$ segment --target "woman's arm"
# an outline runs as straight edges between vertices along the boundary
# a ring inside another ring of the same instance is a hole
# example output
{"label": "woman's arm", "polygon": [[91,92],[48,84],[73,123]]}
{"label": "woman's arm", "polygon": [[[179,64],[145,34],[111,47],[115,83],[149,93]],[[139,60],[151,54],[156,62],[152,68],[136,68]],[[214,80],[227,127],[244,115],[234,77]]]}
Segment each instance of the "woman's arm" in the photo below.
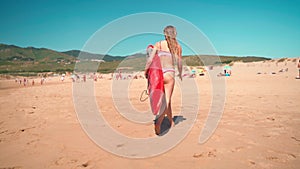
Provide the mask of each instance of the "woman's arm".
{"label": "woman's arm", "polygon": [[182,79],[182,49],[180,45],[179,48],[179,52],[177,64],[179,73],[179,77],[181,81]]}
{"label": "woman's arm", "polygon": [[145,73],[144,73],[146,77],[147,75],[147,73],[149,68],[156,53],[157,49],[158,48],[154,47],[151,52],[149,57],[147,59],[145,69]]}

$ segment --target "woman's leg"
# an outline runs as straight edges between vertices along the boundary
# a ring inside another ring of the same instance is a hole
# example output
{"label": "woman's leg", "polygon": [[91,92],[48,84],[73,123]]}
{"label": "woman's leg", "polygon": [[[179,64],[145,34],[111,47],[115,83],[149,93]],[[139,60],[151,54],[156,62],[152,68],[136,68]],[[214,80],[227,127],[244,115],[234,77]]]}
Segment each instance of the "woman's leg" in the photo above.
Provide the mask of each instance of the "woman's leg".
{"label": "woman's leg", "polygon": [[166,114],[168,119],[170,121],[171,127],[172,125],[172,121],[173,123],[172,116],[172,111],[171,100],[174,87],[175,81],[173,77],[174,76],[166,75],[165,86],[164,84],[165,90],[166,103],[167,107],[165,113]]}
{"label": "woman's leg", "polygon": [[[168,73],[164,73],[164,84],[165,92],[166,104],[166,108],[164,112],[157,118],[155,125],[155,130],[156,134],[160,134],[160,127],[163,120],[166,114],[172,126],[172,114],[171,103],[171,99],[175,82],[173,75],[174,74],[169,74],[169,72],[167,72]],[[174,73],[172,72],[170,72],[170,73]]]}

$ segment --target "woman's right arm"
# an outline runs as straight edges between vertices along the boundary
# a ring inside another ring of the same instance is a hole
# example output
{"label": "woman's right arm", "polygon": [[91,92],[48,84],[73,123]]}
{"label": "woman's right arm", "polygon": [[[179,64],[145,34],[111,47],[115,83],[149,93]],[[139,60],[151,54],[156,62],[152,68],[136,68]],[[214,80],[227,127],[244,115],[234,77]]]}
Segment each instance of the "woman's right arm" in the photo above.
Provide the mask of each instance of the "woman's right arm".
{"label": "woman's right arm", "polygon": [[157,49],[158,48],[154,47],[151,52],[149,57],[147,59],[145,69],[145,73],[144,73],[146,77],[147,75],[147,73],[149,68],[156,53]]}

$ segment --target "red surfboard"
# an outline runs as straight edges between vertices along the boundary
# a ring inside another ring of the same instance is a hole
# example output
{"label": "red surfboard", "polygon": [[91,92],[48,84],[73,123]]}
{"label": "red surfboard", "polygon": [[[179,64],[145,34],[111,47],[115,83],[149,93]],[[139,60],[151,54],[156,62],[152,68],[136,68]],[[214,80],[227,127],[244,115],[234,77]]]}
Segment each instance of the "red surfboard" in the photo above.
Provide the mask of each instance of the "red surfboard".
{"label": "red surfboard", "polygon": [[[162,68],[159,56],[155,54],[150,65],[148,70],[147,71],[148,87],[148,91],[150,100],[150,104],[152,112],[155,115],[159,115],[165,111],[166,105],[165,95],[164,88],[163,75]],[[149,45],[147,48],[147,52],[148,60],[151,53],[153,50],[153,45]]]}

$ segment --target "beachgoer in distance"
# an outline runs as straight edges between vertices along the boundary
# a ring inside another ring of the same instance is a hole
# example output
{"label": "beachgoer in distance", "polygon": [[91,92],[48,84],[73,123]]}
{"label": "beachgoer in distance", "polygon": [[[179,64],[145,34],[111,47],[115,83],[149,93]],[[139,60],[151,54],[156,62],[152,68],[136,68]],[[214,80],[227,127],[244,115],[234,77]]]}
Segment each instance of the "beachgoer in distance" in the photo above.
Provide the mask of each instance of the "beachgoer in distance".
{"label": "beachgoer in distance", "polygon": [[86,82],[86,74],[84,74],[83,77],[83,81]]}
{"label": "beachgoer in distance", "polygon": [[98,78],[98,77],[96,73],[94,73],[93,76],[94,81],[96,82]]}
{"label": "beachgoer in distance", "polygon": [[61,78],[61,82],[64,82],[65,75],[64,77],[62,74]]}
{"label": "beachgoer in distance", "polygon": [[196,70],[192,67],[191,73],[191,77],[194,78],[196,77]]}
{"label": "beachgoer in distance", "polygon": [[[165,40],[160,41],[156,43],[154,47],[153,52],[157,52],[157,54],[159,57],[161,62],[164,80],[164,85],[166,101],[166,108],[164,112],[157,118],[155,125],[155,130],[156,134],[160,134],[160,126],[166,114],[168,116],[167,117],[170,122],[171,126],[173,122],[172,115],[171,100],[175,82],[175,64],[177,64],[179,74],[178,75],[181,81],[182,79],[182,49],[180,45],[176,39],[177,31],[176,33],[176,28],[173,26],[167,26],[164,30]],[[151,63],[151,59],[149,59],[146,64],[145,73],[146,74],[149,67]]]}
{"label": "beachgoer in distance", "polygon": [[23,82],[23,83],[25,87],[27,83],[27,79],[25,78],[24,77]]}

